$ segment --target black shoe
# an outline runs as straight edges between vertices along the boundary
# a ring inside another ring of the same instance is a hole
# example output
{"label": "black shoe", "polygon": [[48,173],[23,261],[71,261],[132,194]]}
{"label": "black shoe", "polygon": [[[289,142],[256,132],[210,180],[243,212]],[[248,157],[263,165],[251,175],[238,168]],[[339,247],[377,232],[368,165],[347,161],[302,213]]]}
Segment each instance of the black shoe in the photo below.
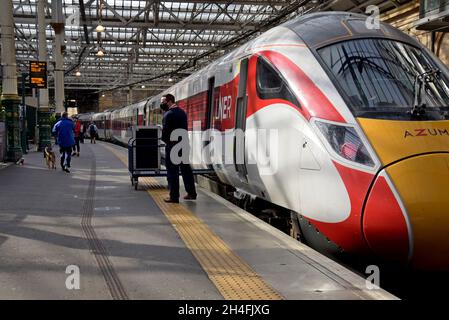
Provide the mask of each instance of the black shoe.
{"label": "black shoe", "polygon": [[179,203],[179,200],[175,200],[170,198],[170,197],[167,198],[166,199],[165,197],[164,202],[169,203]]}
{"label": "black shoe", "polygon": [[66,165],[63,169],[63,171],[67,172],[65,173],[70,173],[70,171]]}
{"label": "black shoe", "polygon": [[197,196],[198,195],[193,195],[187,194],[189,195],[184,196],[184,200],[196,200]]}

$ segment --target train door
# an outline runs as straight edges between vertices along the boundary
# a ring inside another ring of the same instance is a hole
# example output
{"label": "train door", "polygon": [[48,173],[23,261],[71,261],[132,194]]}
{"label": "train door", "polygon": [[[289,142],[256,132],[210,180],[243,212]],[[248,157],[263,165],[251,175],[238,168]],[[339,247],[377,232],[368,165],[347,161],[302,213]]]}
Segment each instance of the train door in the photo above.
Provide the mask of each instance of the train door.
{"label": "train door", "polygon": [[213,78],[209,78],[208,83],[207,105],[206,116],[206,124],[205,129],[207,130],[212,128],[213,117],[214,99],[214,97],[215,77],[211,77]]}
{"label": "train door", "polygon": [[144,107],[143,124],[144,126],[148,126],[148,109],[147,102]]}
{"label": "train door", "polygon": [[[208,81],[207,102],[206,111],[206,122],[204,126],[202,124],[202,130],[204,130],[210,133],[211,129],[213,128],[214,114],[214,107],[215,81],[215,77],[212,77],[208,79]],[[204,139],[203,144],[203,148],[207,148],[207,147],[210,143],[210,139]],[[208,164],[208,169],[213,169],[213,166],[211,162],[211,159],[204,159]]]}
{"label": "train door", "polygon": [[247,92],[248,70],[248,57],[247,59],[242,60],[240,66],[240,77],[235,112],[235,130],[233,150],[234,166],[240,181],[246,183],[248,182],[245,154],[245,140],[244,133],[246,129],[246,118],[248,98]]}
{"label": "train door", "polygon": [[106,116],[104,113],[101,117],[102,126],[103,132],[103,137],[102,137],[105,141],[106,139],[107,126],[106,123]]}

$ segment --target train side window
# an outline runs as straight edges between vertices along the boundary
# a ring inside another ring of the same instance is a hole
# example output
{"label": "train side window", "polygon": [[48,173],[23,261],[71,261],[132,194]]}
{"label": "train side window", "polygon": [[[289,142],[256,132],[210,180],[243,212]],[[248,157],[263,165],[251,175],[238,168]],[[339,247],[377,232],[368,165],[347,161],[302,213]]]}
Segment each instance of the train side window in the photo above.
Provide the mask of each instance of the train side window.
{"label": "train side window", "polygon": [[258,96],[262,99],[281,99],[286,100],[299,107],[300,107],[299,102],[292,92],[285,80],[283,79],[278,70],[273,67],[263,58],[259,57],[257,61],[256,74],[256,84]]}

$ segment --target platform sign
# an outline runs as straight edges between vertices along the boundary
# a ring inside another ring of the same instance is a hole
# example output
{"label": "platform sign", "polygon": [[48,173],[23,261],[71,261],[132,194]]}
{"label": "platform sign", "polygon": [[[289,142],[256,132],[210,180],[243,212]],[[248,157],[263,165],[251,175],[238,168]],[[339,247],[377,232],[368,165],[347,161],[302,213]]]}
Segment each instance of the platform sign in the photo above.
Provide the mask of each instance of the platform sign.
{"label": "platform sign", "polygon": [[42,89],[46,89],[47,87],[47,64],[46,62],[34,61],[30,61],[29,69],[30,79],[30,87],[33,88]]}

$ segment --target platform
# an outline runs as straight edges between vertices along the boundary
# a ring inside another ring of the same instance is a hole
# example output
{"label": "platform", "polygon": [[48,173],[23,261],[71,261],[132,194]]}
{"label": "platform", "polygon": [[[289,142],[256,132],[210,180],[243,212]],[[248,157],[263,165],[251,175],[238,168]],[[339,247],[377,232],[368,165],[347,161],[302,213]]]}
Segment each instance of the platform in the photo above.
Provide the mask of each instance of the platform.
{"label": "platform", "polygon": [[[382,289],[367,290],[364,279],[207,190],[198,187],[199,198],[195,201],[183,201],[179,204],[166,204],[161,200],[167,194],[164,178],[145,178],[140,181],[140,190],[136,191],[131,185],[126,163],[126,149],[110,144],[100,142],[96,144],[81,144],[81,157],[72,160],[72,173],[66,174],[59,169],[55,171],[47,169],[41,153],[31,152],[27,155],[23,166],[13,165],[0,170],[0,299],[254,299],[397,299]],[[80,290],[66,289],[66,268],[70,265],[78,266],[80,271]]]}

